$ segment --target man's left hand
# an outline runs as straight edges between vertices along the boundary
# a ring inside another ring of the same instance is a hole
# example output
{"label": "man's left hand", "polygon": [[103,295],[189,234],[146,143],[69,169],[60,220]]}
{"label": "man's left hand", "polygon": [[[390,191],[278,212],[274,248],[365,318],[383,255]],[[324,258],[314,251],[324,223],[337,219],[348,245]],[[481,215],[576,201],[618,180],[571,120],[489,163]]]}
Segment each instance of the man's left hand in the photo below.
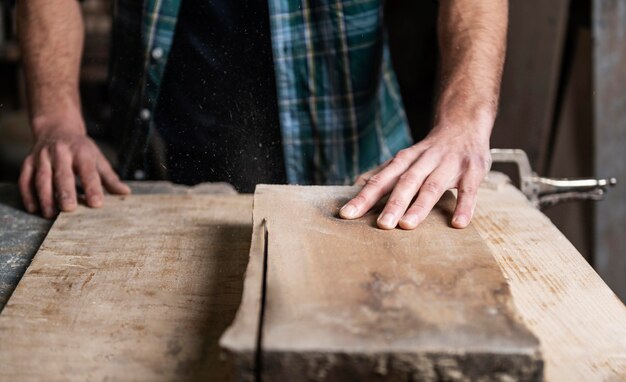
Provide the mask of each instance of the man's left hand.
{"label": "man's left hand", "polygon": [[340,217],[347,219],[359,218],[369,211],[381,198],[390,193],[389,198],[377,221],[378,226],[383,229],[392,229],[399,225],[402,229],[414,229],[423,221],[447,189],[456,188],[458,192],[456,208],[452,218],[452,226],[456,228],[465,228],[471,220],[476,203],[479,184],[488,172],[491,164],[491,158],[489,152],[489,134],[477,134],[481,129],[476,130],[469,126],[438,126],[424,140],[397,153],[395,157],[373,170],[360,176],[356,184],[364,186],[360,192],[340,210]]}

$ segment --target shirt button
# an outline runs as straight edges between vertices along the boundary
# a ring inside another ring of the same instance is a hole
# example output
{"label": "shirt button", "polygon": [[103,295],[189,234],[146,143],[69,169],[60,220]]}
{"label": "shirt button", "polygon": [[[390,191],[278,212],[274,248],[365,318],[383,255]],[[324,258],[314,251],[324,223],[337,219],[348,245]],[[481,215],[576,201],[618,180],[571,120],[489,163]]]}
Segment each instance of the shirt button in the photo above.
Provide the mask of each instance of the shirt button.
{"label": "shirt button", "polygon": [[146,121],[147,121],[150,119],[151,115],[150,110],[149,110],[145,108],[140,111],[140,116],[141,120]]}
{"label": "shirt button", "polygon": [[155,47],[151,52],[151,57],[155,60],[159,60],[163,57],[164,53],[164,50],[160,47]]}

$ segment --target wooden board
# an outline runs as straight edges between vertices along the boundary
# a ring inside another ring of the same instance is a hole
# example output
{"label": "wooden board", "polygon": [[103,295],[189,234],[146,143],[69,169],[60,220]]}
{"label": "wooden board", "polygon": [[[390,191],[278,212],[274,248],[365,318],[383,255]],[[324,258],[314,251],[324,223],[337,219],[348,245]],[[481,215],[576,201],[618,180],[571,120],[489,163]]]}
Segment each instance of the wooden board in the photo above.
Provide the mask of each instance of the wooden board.
{"label": "wooden board", "polygon": [[484,239],[504,273],[510,286],[515,304],[525,323],[539,339],[545,364],[545,379],[552,382],[571,381],[626,381],[626,307],[566,238],[540,211],[530,206],[524,196],[515,188],[492,174],[492,179],[485,182],[480,190],[479,201],[473,224]]}
{"label": "wooden board", "polygon": [[229,369],[220,361],[217,339],[232,319],[239,301],[251,234],[250,214],[252,198],[248,196],[186,195],[152,195],[148,196],[107,197],[104,208],[96,210],[81,207],[73,213],[60,215],[0,316],[0,381],[44,380],[49,381],[124,381],[227,380]]}
{"label": "wooden board", "polygon": [[[211,202],[217,196],[132,196],[123,201],[111,198],[102,210],[81,209],[73,214],[62,214],[0,317],[0,381],[40,380],[52,381],[119,380],[151,381],[168,380],[222,380],[228,374],[224,364],[217,362],[218,339],[222,330],[230,323],[241,300],[241,286],[250,246],[252,199],[244,195],[227,197],[228,203]],[[504,273],[513,296],[513,301],[524,322],[539,339],[545,365],[544,374],[547,381],[626,381],[626,308],[569,242],[543,214],[528,204],[521,193],[494,173],[479,190],[479,204],[472,224],[483,238]],[[130,231],[135,233],[135,239],[121,241]],[[178,225],[185,222],[196,228],[186,230]],[[199,253],[214,253],[214,257],[199,257]],[[174,251],[179,251],[181,259],[174,259]],[[93,271],[94,277],[81,287]],[[181,258],[187,252],[195,255]],[[171,235],[161,235],[166,229]]]}
{"label": "wooden board", "polygon": [[[386,380],[484,378],[496,379],[533,380],[542,378],[542,365],[536,338],[519,322],[511,301],[509,288],[494,258],[475,229],[455,230],[448,223],[456,199],[448,192],[417,231],[379,230],[375,224],[377,214],[373,212],[358,220],[348,221],[337,218],[338,210],[358,189],[351,187],[258,186],[255,193],[253,241],[260,244],[252,247],[251,260],[254,271],[247,274],[242,310],[234,324],[223,338],[222,344],[231,351],[242,371],[240,379],[249,379],[252,365],[242,366],[246,362],[257,361],[257,371],[265,381],[292,380],[331,381],[349,378],[360,380],[379,378]],[[261,324],[249,319],[256,312]],[[257,270],[262,262],[266,263],[264,273]],[[263,246],[266,228],[268,240]],[[249,356],[256,351],[258,359]]]}

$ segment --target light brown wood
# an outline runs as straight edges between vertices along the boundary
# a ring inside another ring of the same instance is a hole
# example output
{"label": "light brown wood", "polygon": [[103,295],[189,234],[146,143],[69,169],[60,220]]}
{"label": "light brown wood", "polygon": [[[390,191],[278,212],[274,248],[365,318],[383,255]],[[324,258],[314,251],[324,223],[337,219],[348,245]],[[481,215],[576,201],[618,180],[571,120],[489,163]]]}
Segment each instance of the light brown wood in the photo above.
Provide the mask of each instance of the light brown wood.
{"label": "light brown wood", "polygon": [[151,381],[228,380],[230,370],[219,358],[218,338],[234,316],[241,293],[244,269],[247,262],[251,232],[250,215],[252,200],[251,196],[183,195],[152,195],[148,196],[107,197],[104,208],[95,210],[82,207],[70,214],[61,214],[0,316],[0,381],[38,381]]}
{"label": "light brown wood", "polygon": [[490,248],[508,280],[513,296],[513,300],[525,323],[539,339],[545,364],[545,379],[552,382],[571,381],[626,381],[626,308],[573,246],[545,215],[530,206],[522,194],[510,184],[500,181],[485,185],[480,191],[478,206],[473,224]]}
{"label": "light brown wood", "polygon": [[[227,373],[223,363],[217,363],[217,341],[222,330],[230,323],[241,300],[241,287],[250,245],[252,200],[249,196],[132,196],[123,201],[108,197],[104,210],[79,209],[75,214],[62,214],[0,317],[0,380],[78,380],[189,380],[218,380]],[[473,225],[491,249],[509,284],[515,305],[524,322],[539,339],[547,381],[626,381],[626,309],[584,259],[544,215],[529,205],[519,191],[493,174],[479,191],[479,203]],[[302,218],[294,213],[293,225]]]}
{"label": "light brown wood", "polygon": [[[259,271],[247,276],[242,311],[222,342],[240,364],[250,359],[256,344],[251,340],[258,335],[258,323],[249,321],[250,314],[262,306],[261,363],[258,367],[265,381],[293,380],[332,381],[349,377],[358,379],[383,378],[387,380],[436,380],[453,378],[534,380],[542,377],[542,367],[536,339],[518,320],[511,303],[508,286],[495,260],[475,229],[455,230],[448,223],[455,199],[447,193],[417,231],[379,230],[375,223],[376,213],[371,212],[361,219],[350,221],[337,218],[338,208],[358,190],[352,187],[258,186],[254,196],[254,240],[264,236],[264,220],[268,231],[267,255],[260,244],[251,249],[251,261],[257,264],[265,257],[266,266],[263,304],[259,299]],[[243,349],[243,361],[238,357]]]}

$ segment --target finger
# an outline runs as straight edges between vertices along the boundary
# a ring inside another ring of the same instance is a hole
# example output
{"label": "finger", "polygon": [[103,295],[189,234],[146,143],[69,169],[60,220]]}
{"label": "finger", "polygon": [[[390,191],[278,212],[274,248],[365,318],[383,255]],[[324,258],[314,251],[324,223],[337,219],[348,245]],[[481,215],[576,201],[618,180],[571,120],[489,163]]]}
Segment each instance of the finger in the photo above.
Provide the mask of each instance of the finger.
{"label": "finger", "polygon": [[415,201],[409,208],[401,219],[399,224],[402,229],[414,229],[423,221],[447,189],[453,184],[458,172],[453,166],[447,167],[440,167],[427,177],[419,190],[418,195]]}
{"label": "finger", "polygon": [[115,194],[119,194],[124,195],[132,193],[130,189],[125,183],[121,182],[118,176],[112,168],[107,160],[103,156],[98,162],[97,166],[103,183],[105,187],[110,193]]}
{"label": "finger", "polygon": [[380,165],[373,169],[360,175],[356,180],[354,184],[354,186],[360,186],[362,187],[366,185],[369,178],[378,173],[383,169],[390,163],[392,159],[388,159],[388,160],[384,162]]}
{"label": "finger", "polygon": [[33,213],[37,211],[38,205],[36,198],[33,192],[33,177],[35,169],[33,163],[33,156],[29,155],[24,161],[22,167],[21,173],[19,178],[18,183],[24,206],[29,213]]}
{"label": "finger", "polygon": [[412,165],[405,173],[401,175],[377,221],[379,227],[385,229],[392,229],[396,227],[400,219],[405,213],[411,202],[422,185],[426,177],[435,170],[437,162],[424,157],[420,157],[417,162]]}
{"label": "finger", "polygon": [[49,156],[47,149],[43,148],[39,154],[37,168],[35,176],[35,187],[39,201],[40,208],[44,217],[50,219],[56,214],[56,210],[53,196],[52,173],[52,169]]}
{"label": "finger", "polygon": [[340,213],[341,217],[347,219],[353,219],[361,217],[381,199],[385,195],[391,191],[401,174],[405,172],[409,167],[417,158],[419,153],[413,147],[407,149],[401,150],[390,162],[387,166],[378,173],[372,176],[368,179],[366,184],[357,195],[341,208]]}
{"label": "finger", "polygon": [[103,192],[100,177],[96,167],[95,159],[91,156],[84,155],[86,156],[79,157],[75,163],[78,174],[80,178],[88,206],[94,208],[98,208],[102,206],[103,202]]}
{"label": "finger", "polygon": [[457,202],[451,223],[454,228],[463,228],[467,227],[472,219],[477,199],[477,191],[484,174],[480,171],[473,171],[469,170],[462,178],[457,188]]}
{"label": "finger", "polygon": [[56,145],[53,151],[52,166],[53,164],[53,178],[56,200],[61,210],[69,212],[74,210],[77,205],[77,199],[74,173],[72,169],[72,159],[71,154],[68,148],[64,146]]}

